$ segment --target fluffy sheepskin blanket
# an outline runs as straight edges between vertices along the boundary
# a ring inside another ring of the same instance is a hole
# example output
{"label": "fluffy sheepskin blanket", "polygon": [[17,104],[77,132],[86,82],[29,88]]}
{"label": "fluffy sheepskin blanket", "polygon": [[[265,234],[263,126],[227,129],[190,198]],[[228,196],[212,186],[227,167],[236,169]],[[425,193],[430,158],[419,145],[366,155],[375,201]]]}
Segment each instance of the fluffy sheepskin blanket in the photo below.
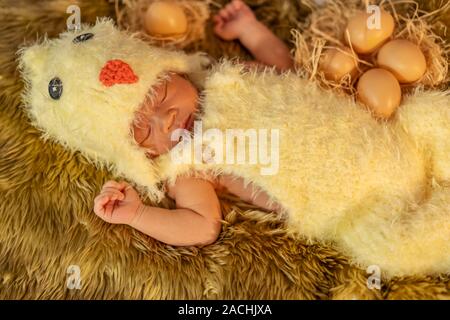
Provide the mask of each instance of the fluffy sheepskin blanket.
{"label": "fluffy sheepskin blanket", "polygon": [[[2,155],[0,159],[0,275],[3,280],[0,284],[0,297],[6,298],[276,298],[310,299],[319,298],[443,298],[448,297],[449,281],[447,276],[397,278],[382,282],[381,290],[368,290],[366,272],[350,266],[342,255],[328,246],[308,243],[292,233],[273,215],[252,210],[235,201],[223,200],[224,211],[230,212],[218,243],[204,248],[175,248],[161,244],[126,227],[106,225],[93,215],[91,201],[103,182],[112,176],[106,171],[97,171],[80,154],[65,151],[59,145],[41,142],[37,131],[30,126],[22,109],[19,94],[22,88],[15,74],[14,52],[24,36],[32,40],[46,29],[58,33],[64,29],[64,22],[58,21],[67,3],[57,1],[58,5],[46,7],[47,12],[40,11],[31,5],[13,10],[0,9],[4,23],[0,31],[4,39],[11,39],[1,44],[0,59],[4,64],[0,95],[0,143]],[[82,284],[81,289],[70,290],[65,284],[75,265],[79,267]],[[98,4],[96,8],[85,7],[86,20],[104,12],[109,9]],[[34,28],[23,29],[16,23],[19,16],[33,21]]]}

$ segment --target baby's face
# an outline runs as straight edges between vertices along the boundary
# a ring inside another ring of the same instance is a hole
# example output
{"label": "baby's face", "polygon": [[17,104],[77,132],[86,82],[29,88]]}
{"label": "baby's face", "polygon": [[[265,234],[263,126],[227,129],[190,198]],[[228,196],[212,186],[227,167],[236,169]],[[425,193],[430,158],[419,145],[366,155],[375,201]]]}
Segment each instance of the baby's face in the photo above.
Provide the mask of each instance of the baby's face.
{"label": "baby's face", "polygon": [[197,90],[190,81],[177,74],[171,74],[169,80],[162,83],[155,88],[155,95],[153,101],[146,99],[138,111],[133,124],[133,133],[136,143],[147,150],[146,153],[151,159],[167,152],[175,146],[178,142],[171,139],[172,132],[177,129],[184,129],[191,130],[194,120],[194,116],[198,106],[198,94]]}

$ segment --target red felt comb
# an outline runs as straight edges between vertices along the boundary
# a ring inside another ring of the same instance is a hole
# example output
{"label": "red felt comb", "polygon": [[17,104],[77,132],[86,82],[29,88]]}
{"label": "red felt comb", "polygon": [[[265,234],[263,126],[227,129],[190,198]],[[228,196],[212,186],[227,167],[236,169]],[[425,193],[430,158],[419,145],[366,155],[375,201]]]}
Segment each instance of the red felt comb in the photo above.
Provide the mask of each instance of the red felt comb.
{"label": "red felt comb", "polygon": [[128,64],[121,60],[116,59],[114,60],[109,60],[103,67],[100,72],[99,79],[105,86],[109,87],[116,84],[130,84],[138,82],[138,77],[134,73],[132,69]]}

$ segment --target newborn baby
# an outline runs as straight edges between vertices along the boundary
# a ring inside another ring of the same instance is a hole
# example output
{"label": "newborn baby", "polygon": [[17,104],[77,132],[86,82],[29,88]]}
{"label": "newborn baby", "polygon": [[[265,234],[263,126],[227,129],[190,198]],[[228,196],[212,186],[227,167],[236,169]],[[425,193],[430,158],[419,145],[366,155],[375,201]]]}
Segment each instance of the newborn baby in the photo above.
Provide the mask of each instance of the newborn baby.
{"label": "newborn baby", "polygon": [[[379,122],[355,100],[322,89],[315,83],[294,72],[275,72],[291,69],[292,61],[285,45],[255,19],[251,11],[240,1],[233,1],[214,18],[216,34],[225,39],[239,39],[259,63],[271,67],[256,70],[238,61],[223,60],[207,69],[209,61],[202,53],[191,54],[155,47],[114,26],[111,20],[105,19],[76,31],[63,32],[57,39],[46,39],[20,51],[20,69],[26,84],[23,96],[26,110],[34,126],[41,130],[44,139],[58,142],[70,150],[80,152],[97,167],[109,169],[113,174],[131,183],[108,181],[95,200],[95,213],[107,222],[127,224],[159,240],[172,245],[205,245],[215,241],[220,231],[222,214],[216,193],[226,191],[265,209],[280,212],[289,230],[307,239],[333,244],[359,266],[377,265],[386,275],[436,274],[450,272],[450,105],[448,92],[416,90],[403,96],[402,104],[391,121]],[[166,195],[176,200],[176,210],[144,206],[138,195],[145,195],[156,204]],[[239,143],[229,142],[227,133],[245,132],[245,157],[240,158]],[[179,135],[179,130],[192,138]]]}
{"label": "newborn baby", "polygon": [[[245,185],[242,178],[225,175],[214,177],[206,176],[202,179],[198,177],[181,177],[173,184],[166,184],[167,195],[175,200],[177,209],[171,210],[155,207],[145,206],[135,190],[125,182],[108,181],[103,187],[101,192],[95,199],[94,211],[99,217],[110,223],[126,224],[160,241],[176,246],[205,245],[215,242],[220,232],[222,215],[216,192],[227,192],[235,195],[243,200],[270,211],[281,211],[281,205],[270,202],[267,194],[250,183]],[[153,98],[146,100],[138,111],[132,129],[135,141],[144,149],[149,158],[154,159],[172,149],[178,142],[170,138],[175,129],[191,130],[199,107],[199,92],[184,74],[171,73],[166,80],[155,88]],[[289,69],[294,65],[287,46],[268,29],[256,19],[251,9],[240,0],[233,0],[214,17],[215,33],[223,39],[228,40],[239,39],[258,61],[248,63],[249,67],[258,67],[258,64],[272,66],[281,71]]]}

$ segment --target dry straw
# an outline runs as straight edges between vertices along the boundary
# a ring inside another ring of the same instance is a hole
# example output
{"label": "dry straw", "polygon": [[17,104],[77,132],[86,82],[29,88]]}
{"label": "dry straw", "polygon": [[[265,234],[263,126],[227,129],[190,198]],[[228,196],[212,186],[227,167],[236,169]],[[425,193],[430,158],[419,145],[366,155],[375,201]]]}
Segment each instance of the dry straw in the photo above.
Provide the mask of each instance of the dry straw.
{"label": "dry straw", "polygon": [[[317,5],[313,0],[305,0],[304,4],[311,8],[311,13],[304,22],[299,22],[297,29],[292,31],[296,47],[294,54],[296,64],[301,74],[311,80],[316,81],[326,88],[334,90],[339,93],[355,93],[354,84],[362,73],[368,69],[376,66],[375,60],[376,52],[368,56],[360,56],[354,55],[359,62],[358,75],[352,79],[348,76],[343,78],[339,83],[327,80],[319,69],[319,61],[324,50],[330,48],[336,48],[344,53],[343,47],[349,47],[345,39],[345,32],[348,18],[354,15],[356,11],[364,10],[369,3],[361,0],[339,0],[329,1],[323,6]],[[376,4],[393,15],[396,25],[392,39],[406,39],[418,45],[426,57],[427,65],[427,70],[423,77],[415,83],[402,86],[403,91],[407,90],[412,87],[421,86],[428,88],[448,88],[449,77],[448,72],[449,45],[440,37],[433,32],[433,28],[437,26],[436,16],[450,8],[450,2],[445,3],[441,8],[432,12],[426,12],[419,10],[418,5],[413,1],[408,0],[404,1],[377,1],[370,4]],[[350,50],[354,52],[350,45]]]}
{"label": "dry straw", "polygon": [[151,44],[163,47],[169,47],[181,49],[197,41],[204,39],[205,35],[205,24],[208,19],[210,14],[209,7],[209,1],[193,0],[170,0],[182,8],[186,15],[188,24],[187,32],[178,36],[166,36],[164,37],[151,35],[146,32],[143,23],[143,17],[149,5],[157,0],[115,0],[115,7],[117,23],[119,27],[134,32],[141,38]]}

